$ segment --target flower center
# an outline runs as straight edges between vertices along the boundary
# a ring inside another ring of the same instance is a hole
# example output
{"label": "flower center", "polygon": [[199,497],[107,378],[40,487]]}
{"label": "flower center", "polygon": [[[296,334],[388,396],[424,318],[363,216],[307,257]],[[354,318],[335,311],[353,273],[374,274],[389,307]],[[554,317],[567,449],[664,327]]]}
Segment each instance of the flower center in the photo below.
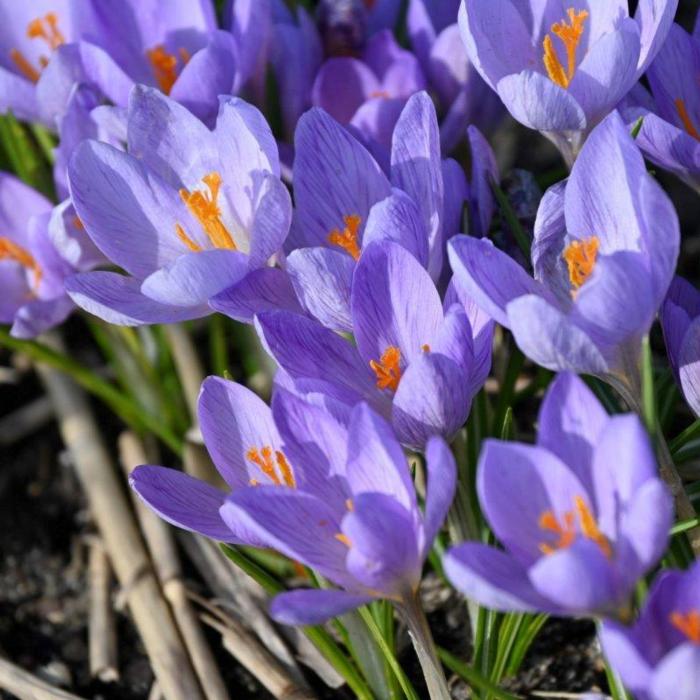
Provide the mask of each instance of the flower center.
{"label": "flower center", "polygon": [[674,104],[684,128],[689,135],[699,141],[700,141],[700,134],[692,120],[688,111],[684,100],[679,98],[674,101]]}
{"label": "flower center", "polygon": [[[163,45],[158,45],[151,49],[146,51],[146,55],[150,63],[157,83],[162,92],[168,96],[177,78],[177,66],[178,60],[176,56],[168,52]],[[187,64],[191,57],[188,51],[183,48],[179,48],[180,59],[184,67]]]}
{"label": "flower center", "polygon": [[588,280],[594,269],[600,244],[597,235],[592,237],[579,241],[572,242],[564,251],[562,256],[567,265],[570,282],[576,291]]}
{"label": "flower center", "polygon": [[395,346],[389,346],[383,353],[379,362],[372,360],[369,363],[377,378],[377,387],[382,390],[389,389],[394,393],[397,389],[401,378],[402,372],[400,367],[401,353],[400,349]]}
{"label": "flower center", "polygon": [[557,54],[552,38],[549,34],[544,37],[544,55],[543,60],[549,78],[555,83],[564,89],[568,88],[574,76],[576,68],[576,55],[579,44],[584,31],[584,24],[590,13],[584,10],[577,12],[573,7],[567,10],[569,25],[565,19],[552,25],[551,32],[561,40],[565,47],[567,59],[567,65],[565,69]]}
{"label": "flower center", "polygon": [[[27,36],[31,39],[41,39],[47,43],[48,48],[52,51],[65,43],[65,38],[59,29],[57,16],[54,12],[50,12],[45,15],[34,19],[27,26]],[[38,82],[42,70],[48,64],[49,60],[46,56],[39,57],[40,68],[35,68],[19,49],[13,48],[10,52],[10,56],[20,73],[32,82]]]}
{"label": "flower center", "polygon": [[538,524],[541,529],[556,536],[556,541],[549,543],[540,543],[540,549],[544,555],[549,555],[560,549],[565,549],[573,545],[579,532],[576,527],[577,518],[580,532],[583,536],[596,544],[607,558],[612,557],[612,549],[608,540],[600,530],[593,514],[584,500],[580,495],[574,498],[575,509],[565,512],[561,522],[552,511],[548,510],[541,514]]}
{"label": "flower center", "polygon": [[0,237],[0,260],[7,259],[12,260],[33,273],[32,288],[32,294],[36,294],[43,275],[42,269],[33,256],[24,248],[6,237]]}
{"label": "flower center", "polygon": [[[278,450],[273,452],[271,446],[265,446],[260,449],[252,447],[246,452],[246,458],[252,463],[277,486],[285,485],[292,488],[296,488],[296,483],[292,469],[283,453]],[[257,480],[251,479],[250,484],[254,486],[260,485]]]}
{"label": "flower center", "polygon": [[671,624],[691,641],[695,644],[700,645],[700,610],[695,609],[685,614],[678,612],[673,612],[670,617]]}
{"label": "flower center", "polygon": [[358,240],[359,228],[363,219],[358,215],[350,215],[343,217],[345,226],[343,230],[333,229],[328,236],[328,242],[341,248],[349,254],[357,261],[360,256],[360,246]]}
{"label": "flower center", "polygon": [[[200,224],[214,247],[220,249],[237,250],[236,246],[232,236],[221,220],[221,212],[217,202],[222,181],[220,174],[214,171],[202,178],[202,182],[206,185],[208,192],[197,190],[190,192],[184,188],[179,191],[180,196],[188,209]],[[201,251],[202,247],[190,238],[180,224],[176,224],[176,232],[181,241],[191,250],[195,252]]]}

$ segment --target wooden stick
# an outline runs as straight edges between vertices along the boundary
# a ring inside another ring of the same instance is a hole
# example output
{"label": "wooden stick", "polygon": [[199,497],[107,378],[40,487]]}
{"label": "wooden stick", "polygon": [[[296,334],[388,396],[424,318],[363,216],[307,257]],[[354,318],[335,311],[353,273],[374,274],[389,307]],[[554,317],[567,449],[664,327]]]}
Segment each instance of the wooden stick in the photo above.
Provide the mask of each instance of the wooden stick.
{"label": "wooden stick", "polygon": [[197,407],[200,388],[205,376],[204,370],[194,344],[187,330],[181,324],[169,324],[164,327],[171,349],[175,366],[183,388],[193,425],[198,425],[198,418]]}
{"label": "wooden stick", "polygon": [[[128,592],[129,607],[136,626],[141,636],[155,674],[167,700],[201,700],[203,696],[169,608],[162,595],[148,558],[125,493],[102,439],[84,393],[71,379],[55,370],[39,364],[38,370],[52,400],[64,442],[72,454],[75,467],[119,582]],[[60,341],[52,337],[44,339],[56,346]]]}
{"label": "wooden stick", "polygon": [[4,417],[0,421],[0,446],[8,446],[32,434],[51,420],[53,416],[53,408],[48,398],[43,396],[28,403]]}
{"label": "wooden stick", "polygon": [[[180,562],[172,532],[168,524],[145,506],[138,498],[134,497],[135,510],[147,543],[155,569],[165,595],[171,606],[178,626],[207,700],[229,700],[229,696],[213,655],[206,641],[198,618],[190,603],[182,577]],[[120,460],[127,476],[133,468],[148,461],[142,445],[136,435],[128,431],[121,434],[119,441]]]}
{"label": "wooden stick", "polygon": [[11,663],[4,658],[0,658],[0,687],[21,700],[84,700],[80,697],[52,686],[36,676]]}
{"label": "wooden stick", "polygon": [[102,543],[96,536],[89,539],[89,584],[90,600],[88,626],[90,675],[104,682],[113,682],[119,679],[117,656],[117,643],[115,621],[110,595],[111,573],[110,564]]}

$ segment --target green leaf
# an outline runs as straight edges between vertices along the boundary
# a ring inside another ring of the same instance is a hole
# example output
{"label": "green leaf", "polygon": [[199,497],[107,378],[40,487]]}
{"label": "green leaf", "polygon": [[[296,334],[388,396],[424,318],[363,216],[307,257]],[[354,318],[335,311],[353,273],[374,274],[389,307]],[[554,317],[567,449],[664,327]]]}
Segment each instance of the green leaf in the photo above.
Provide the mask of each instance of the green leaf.
{"label": "green leaf", "polygon": [[497,700],[519,700],[517,696],[509,693],[503,690],[496,685],[474,668],[461,661],[444,649],[438,647],[438,654],[443,663],[453,672],[474,688],[487,693]]}
{"label": "green leaf", "polygon": [[644,116],[640,116],[635,122],[631,130],[631,134],[632,138],[636,140],[640,133],[643,126],[644,120]]}

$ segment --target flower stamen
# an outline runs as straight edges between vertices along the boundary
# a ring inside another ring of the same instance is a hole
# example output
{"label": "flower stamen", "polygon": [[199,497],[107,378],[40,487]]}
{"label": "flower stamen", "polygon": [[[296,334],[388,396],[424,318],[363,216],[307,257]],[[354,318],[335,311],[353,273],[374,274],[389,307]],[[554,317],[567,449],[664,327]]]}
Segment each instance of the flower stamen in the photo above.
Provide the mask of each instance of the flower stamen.
{"label": "flower stamen", "polygon": [[358,240],[359,230],[362,220],[359,215],[350,215],[343,217],[345,227],[342,232],[338,229],[333,229],[328,236],[328,242],[341,248],[351,255],[356,262],[360,256],[360,248]]}
{"label": "flower stamen", "polygon": [[597,235],[586,239],[572,242],[563,252],[562,257],[567,264],[569,277],[571,285],[577,290],[588,280],[594,269],[600,244]]}
{"label": "flower stamen", "polygon": [[[271,446],[264,446],[259,450],[252,446],[246,453],[246,459],[258,467],[260,471],[272,481],[274,485],[280,486],[284,485],[292,488],[296,488],[296,481],[292,470],[284,454],[280,451],[273,452]],[[258,485],[257,480],[251,478],[250,485]]]}
{"label": "flower stamen", "polygon": [[[38,17],[29,22],[27,26],[27,37],[31,39],[43,39],[47,44],[49,49],[53,51],[65,43],[65,37],[59,29],[57,15],[52,11],[42,17]],[[35,68],[19,49],[12,48],[9,56],[21,74],[32,82],[37,83],[41,74],[41,69],[45,68],[49,61],[44,55],[39,58],[40,69]]]}
{"label": "flower stamen", "polygon": [[678,612],[673,612],[670,617],[671,624],[685,636],[694,644],[700,645],[700,610],[692,610],[685,614]]}
{"label": "flower stamen", "polygon": [[6,237],[0,237],[0,260],[7,259],[12,260],[28,270],[32,272],[32,292],[35,296],[38,290],[43,274],[41,267],[31,253],[18,244]]}
{"label": "flower stamen", "polygon": [[689,135],[699,141],[700,141],[700,133],[693,122],[688,111],[684,100],[679,98],[679,99],[674,100],[674,104],[684,128]]}
{"label": "flower stamen", "polygon": [[[177,68],[178,60],[176,56],[168,52],[162,44],[146,51],[147,57],[150,63],[157,83],[159,87],[164,94],[169,95],[178,76]],[[189,52],[183,48],[179,49],[180,60],[183,66],[187,64],[191,57]]]}
{"label": "flower stamen", "polygon": [[590,13],[584,10],[578,12],[573,8],[568,8],[567,13],[570,24],[565,19],[551,26],[551,33],[558,37],[564,45],[567,57],[567,68],[565,69],[557,54],[550,34],[546,35],[544,41],[544,55],[543,60],[549,78],[555,83],[564,89],[568,88],[574,76],[576,69],[576,53],[585,28],[584,24]]}
{"label": "flower stamen", "polygon": [[399,348],[395,346],[389,346],[383,353],[379,362],[372,360],[369,363],[377,378],[377,387],[382,390],[389,389],[394,392],[397,390],[401,378],[402,372],[400,367],[401,353]]}

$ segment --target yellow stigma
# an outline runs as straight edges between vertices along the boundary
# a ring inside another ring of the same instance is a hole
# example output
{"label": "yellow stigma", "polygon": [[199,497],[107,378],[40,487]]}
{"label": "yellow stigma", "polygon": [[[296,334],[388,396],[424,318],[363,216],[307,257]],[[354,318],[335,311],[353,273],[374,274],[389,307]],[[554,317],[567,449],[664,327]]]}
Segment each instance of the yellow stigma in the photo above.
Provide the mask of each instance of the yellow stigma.
{"label": "yellow stigma", "polygon": [[675,99],[674,104],[684,128],[689,135],[699,141],[700,141],[700,135],[689,114],[684,99]]}
{"label": "yellow stigma", "polygon": [[357,261],[360,256],[360,248],[358,240],[359,230],[362,220],[359,215],[351,215],[343,217],[345,227],[342,232],[338,229],[332,230],[327,238],[328,242],[341,248],[349,254]]}
{"label": "yellow stigma", "polygon": [[551,33],[558,37],[564,45],[567,57],[567,65],[566,70],[557,54],[552,38],[549,34],[544,37],[544,55],[543,60],[548,75],[551,80],[564,89],[568,88],[574,76],[576,69],[576,55],[579,44],[584,31],[584,24],[590,13],[584,10],[577,12],[573,7],[567,10],[569,25],[565,19],[561,22],[553,24],[551,28]]}
{"label": "yellow stigma", "polygon": [[[168,96],[178,76],[177,69],[178,60],[176,56],[168,52],[163,45],[158,45],[151,49],[146,51],[146,55],[150,63],[157,83],[162,92]],[[187,64],[190,58],[189,52],[183,48],[179,48],[180,59],[184,67]]]}
{"label": "yellow stigma", "polygon": [[349,548],[352,546],[351,540],[344,534],[342,533],[338,533],[334,535],[334,538]]}
{"label": "yellow stigma", "polygon": [[576,522],[577,518],[581,535],[595,543],[607,558],[612,558],[612,548],[608,540],[600,530],[596,520],[584,499],[580,496],[575,496],[574,501],[575,509],[564,513],[562,521],[558,520],[553,511],[549,510],[542,513],[538,521],[539,528],[556,536],[555,542],[540,544],[540,551],[548,556],[558,550],[565,549],[573,545],[577,536]]}
{"label": "yellow stigma", "polygon": [[[66,42],[65,38],[59,29],[57,15],[52,11],[42,17],[38,17],[29,22],[27,26],[27,37],[31,39],[40,39],[45,41],[50,51],[53,51]],[[20,50],[13,48],[9,51],[11,59],[22,75],[32,82],[38,82],[42,69],[48,65],[49,60],[45,55],[39,58],[40,69],[33,66]]]}
{"label": "yellow stigma", "polygon": [[700,646],[700,610],[693,610],[685,614],[678,612],[671,613],[670,620],[673,626],[677,629],[693,643]]}
{"label": "yellow stigma", "polygon": [[[218,203],[218,198],[222,181],[220,174],[214,171],[201,179],[208,189],[208,193],[198,190],[191,192],[183,188],[179,192],[181,198],[189,210],[199,223],[215,248],[235,250],[237,249],[233,238],[221,219],[221,213]],[[176,224],[176,232],[181,241],[192,251],[197,252],[202,250],[201,246],[188,236],[181,224]]]}
{"label": "yellow stigma", "polygon": [[377,387],[382,390],[389,389],[394,392],[398,389],[402,373],[400,366],[401,354],[400,349],[395,346],[389,346],[383,353],[379,362],[372,360],[369,365],[376,375],[377,379]]}
{"label": "yellow stigma", "polygon": [[42,269],[30,252],[18,244],[6,237],[0,237],[0,260],[7,259],[17,263],[32,273],[32,294],[36,296],[43,274]]}
{"label": "yellow stigma", "polygon": [[[252,447],[246,452],[246,458],[257,467],[266,476],[271,480],[274,485],[280,486],[284,485],[292,488],[296,488],[296,482],[292,469],[283,453],[279,450],[274,452],[270,446],[265,446],[260,449]],[[251,485],[256,486],[260,484],[257,480],[252,479],[250,481]]]}
{"label": "yellow stigma", "polygon": [[578,241],[572,242],[564,251],[562,256],[567,265],[570,282],[574,290],[578,290],[588,279],[592,273],[594,269],[600,244],[597,235],[592,237]]}

